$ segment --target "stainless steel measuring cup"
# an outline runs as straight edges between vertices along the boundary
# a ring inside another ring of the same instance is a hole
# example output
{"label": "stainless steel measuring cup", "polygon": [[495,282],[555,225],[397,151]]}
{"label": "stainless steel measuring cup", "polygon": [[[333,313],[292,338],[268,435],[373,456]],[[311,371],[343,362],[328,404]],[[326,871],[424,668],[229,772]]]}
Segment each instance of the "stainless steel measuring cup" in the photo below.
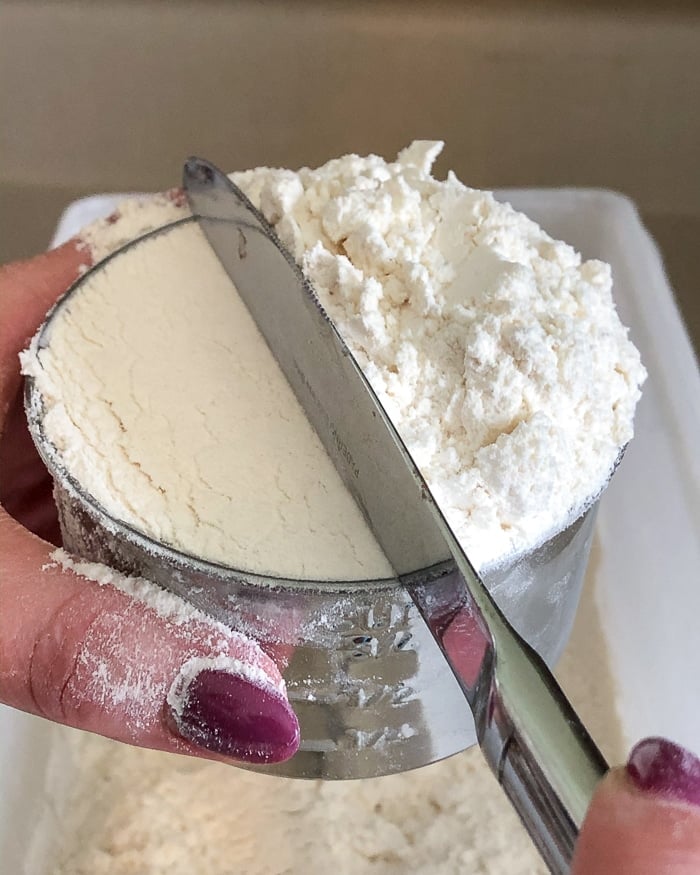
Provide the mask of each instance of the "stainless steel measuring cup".
{"label": "stainless steel measuring cup", "polygon": [[[291,700],[301,723],[302,739],[300,751],[286,763],[263,767],[265,771],[297,777],[356,778],[402,771],[440,759],[476,743],[473,723],[460,688],[405,589],[395,580],[363,581],[300,581],[271,578],[201,560],[156,542],[106,513],[65,470],[60,455],[43,434],[43,402],[32,380],[27,383],[27,407],[32,435],[53,477],[65,546],[71,552],[153,580],[221,620],[261,641],[292,653],[285,675]],[[568,637],[578,601],[592,535],[594,509],[590,510],[539,548],[526,553],[497,568],[482,570],[484,581],[511,623],[550,665],[557,659]],[[127,257],[131,245],[145,246],[154,234],[168,233],[167,226],[118,251],[112,258]],[[50,325],[58,310],[48,317],[40,342],[50,343]],[[84,277],[70,290],[58,309],[82,290]]]}

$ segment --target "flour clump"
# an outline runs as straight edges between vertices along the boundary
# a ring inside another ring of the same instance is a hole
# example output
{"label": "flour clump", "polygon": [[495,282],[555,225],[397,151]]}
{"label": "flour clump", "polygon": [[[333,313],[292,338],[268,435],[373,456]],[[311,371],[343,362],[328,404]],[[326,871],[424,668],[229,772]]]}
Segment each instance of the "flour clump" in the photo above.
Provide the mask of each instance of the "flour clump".
{"label": "flour clump", "polygon": [[312,281],[321,301],[351,347],[413,455],[472,561],[483,568],[538,544],[577,515],[602,490],[632,432],[633,414],[645,372],[614,308],[610,267],[599,261],[584,261],[569,245],[554,240],[534,222],[486,192],[467,188],[451,173],[444,182],[431,177],[431,167],[443,144],[417,141],[403,151],[391,165],[378,156],[339,158],[316,170],[257,170],[231,176],[261,209]]}

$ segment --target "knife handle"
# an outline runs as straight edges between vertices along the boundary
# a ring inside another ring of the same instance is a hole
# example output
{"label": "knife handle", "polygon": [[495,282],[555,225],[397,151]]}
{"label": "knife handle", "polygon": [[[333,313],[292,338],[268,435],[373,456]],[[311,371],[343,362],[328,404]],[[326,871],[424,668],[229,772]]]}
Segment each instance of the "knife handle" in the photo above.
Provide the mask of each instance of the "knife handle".
{"label": "knife handle", "polygon": [[542,659],[508,626],[489,622],[494,641],[494,653],[474,710],[479,743],[488,762],[550,870],[558,875],[569,872],[577,837],[596,787],[608,768],[605,760]]}
{"label": "knife handle", "polygon": [[609,767],[543,660],[512,628],[471,568],[466,566],[430,584],[409,585],[408,590],[461,687],[473,713],[479,743],[490,766],[551,872],[561,875],[569,871],[576,841],[596,786]]}

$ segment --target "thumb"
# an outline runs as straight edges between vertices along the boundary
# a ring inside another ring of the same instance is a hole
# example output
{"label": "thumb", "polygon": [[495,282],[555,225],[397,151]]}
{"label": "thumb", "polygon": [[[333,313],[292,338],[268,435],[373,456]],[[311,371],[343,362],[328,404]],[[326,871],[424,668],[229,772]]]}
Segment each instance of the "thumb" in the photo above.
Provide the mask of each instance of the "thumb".
{"label": "thumb", "polygon": [[571,875],[692,875],[700,873],[700,760],[688,751],[665,739],[651,738],[641,742],[635,747],[625,768],[611,771],[601,783],[595,794],[578,840]]}
{"label": "thumb", "polygon": [[177,752],[263,763],[285,760],[297,750],[300,729],[285,695],[284,683],[275,663],[257,644],[213,620],[145,580],[126,578],[106,567],[71,561],[63,551],[51,553],[52,548],[0,511],[0,701],[50,719],[136,745]]}

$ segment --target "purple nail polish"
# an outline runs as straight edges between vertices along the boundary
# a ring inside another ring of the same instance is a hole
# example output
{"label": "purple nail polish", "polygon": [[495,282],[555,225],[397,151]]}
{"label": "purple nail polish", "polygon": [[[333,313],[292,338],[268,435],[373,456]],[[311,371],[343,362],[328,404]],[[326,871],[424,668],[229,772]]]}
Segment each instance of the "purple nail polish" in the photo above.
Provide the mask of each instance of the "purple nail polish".
{"label": "purple nail polish", "polygon": [[299,726],[296,716],[284,696],[272,688],[261,688],[244,677],[225,670],[204,668],[180,688],[174,697],[168,696],[173,721],[178,732],[182,737],[208,750],[251,763],[271,763],[284,761],[296,752],[299,742]]}
{"label": "purple nail polish", "polygon": [[690,752],[676,744],[663,738],[654,737],[640,741],[632,750],[627,765],[627,771],[634,784],[641,790],[669,799],[700,806],[700,759]]}

